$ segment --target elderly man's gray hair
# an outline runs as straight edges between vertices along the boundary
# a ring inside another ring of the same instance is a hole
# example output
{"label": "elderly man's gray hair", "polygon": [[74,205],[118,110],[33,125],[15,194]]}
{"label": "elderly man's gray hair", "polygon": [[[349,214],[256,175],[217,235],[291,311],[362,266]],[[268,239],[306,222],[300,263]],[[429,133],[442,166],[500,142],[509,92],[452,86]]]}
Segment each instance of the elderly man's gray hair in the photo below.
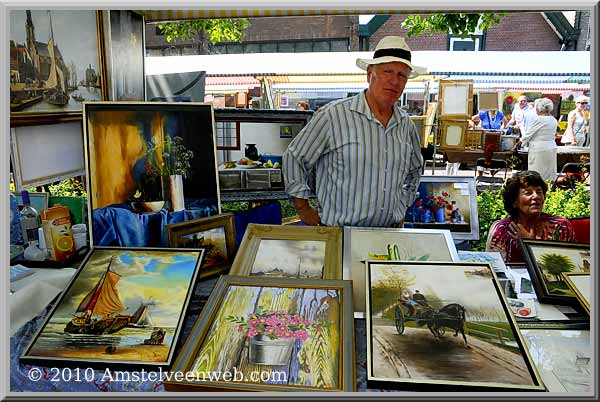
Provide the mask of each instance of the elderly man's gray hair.
{"label": "elderly man's gray hair", "polygon": [[537,112],[546,113],[550,113],[553,109],[553,103],[550,99],[546,98],[540,98],[535,100],[535,107]]}

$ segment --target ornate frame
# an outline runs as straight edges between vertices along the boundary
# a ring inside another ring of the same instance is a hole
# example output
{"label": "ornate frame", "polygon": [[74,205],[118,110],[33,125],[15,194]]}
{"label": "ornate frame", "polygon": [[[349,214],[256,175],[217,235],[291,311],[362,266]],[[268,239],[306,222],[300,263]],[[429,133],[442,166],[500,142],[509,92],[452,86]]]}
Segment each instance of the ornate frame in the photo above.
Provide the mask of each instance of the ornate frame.
{"label": "ornate frame", "polygon": [[[439,116],[443,119],[463,119],[467,120],[471,118],[473,114],[473,80],[439,80]],[[462,92],[466,91],[467,99],[458,99],[456,93],[449,93],[452,92],[456,92],[457,88]]]}

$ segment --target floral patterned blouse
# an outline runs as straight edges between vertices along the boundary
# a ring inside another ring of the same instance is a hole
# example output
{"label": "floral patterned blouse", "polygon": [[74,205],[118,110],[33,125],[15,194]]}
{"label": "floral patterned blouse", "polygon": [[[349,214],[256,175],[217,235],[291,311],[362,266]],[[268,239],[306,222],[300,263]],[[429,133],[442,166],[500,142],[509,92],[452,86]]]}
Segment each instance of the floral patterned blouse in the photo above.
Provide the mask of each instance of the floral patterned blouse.
{"label": "floral patterned blouse", "polygon": [[[486,247],[488,251],[496,251],[500,252],[505,262],[510,263],[519,262],[523,262],[522,251],[519,244],[519,239],[514,237],[511,232],[510,226],[515,221],[510,217],[497,221],[491,226]],[[535,238],[541,240],[551,240],[571,242],[575,242],[575,231],[570,221],[564,218],[544,213],[542,213],[540,218],[542,227],[542,234]]]}

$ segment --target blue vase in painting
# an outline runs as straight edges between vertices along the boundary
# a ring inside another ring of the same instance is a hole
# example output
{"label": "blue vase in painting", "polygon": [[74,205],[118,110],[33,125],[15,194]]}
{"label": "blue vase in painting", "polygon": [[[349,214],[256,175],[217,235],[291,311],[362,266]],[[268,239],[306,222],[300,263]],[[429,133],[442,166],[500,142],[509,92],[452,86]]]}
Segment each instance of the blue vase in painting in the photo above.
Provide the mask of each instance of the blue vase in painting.
{"label": "blue vase in painting", "polygon": [[435,218],[435,222],[440,223],[445,223],[446,219],[445,218],[445,212],[444,208],[438,208],[434,213]]}
{"label": "blue vase in painting", "polygon": [[422,217],[422,222],[425,223],[429,223],[432,221],[433,217],[432,213],[430,209],[424,209]]}

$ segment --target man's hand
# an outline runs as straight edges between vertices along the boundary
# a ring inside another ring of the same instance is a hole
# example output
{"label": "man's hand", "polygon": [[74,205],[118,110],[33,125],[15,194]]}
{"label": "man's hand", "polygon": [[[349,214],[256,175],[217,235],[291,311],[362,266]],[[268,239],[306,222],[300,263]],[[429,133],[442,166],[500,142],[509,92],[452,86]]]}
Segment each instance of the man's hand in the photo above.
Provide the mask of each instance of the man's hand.
{"label": "man's hand", "polygon": [[314,226],[318,226],[321,224],[320,217],[317,211],[309,205],[308,200],[299,198],[292,198],[292,202],[302,222],[307,225]]}

